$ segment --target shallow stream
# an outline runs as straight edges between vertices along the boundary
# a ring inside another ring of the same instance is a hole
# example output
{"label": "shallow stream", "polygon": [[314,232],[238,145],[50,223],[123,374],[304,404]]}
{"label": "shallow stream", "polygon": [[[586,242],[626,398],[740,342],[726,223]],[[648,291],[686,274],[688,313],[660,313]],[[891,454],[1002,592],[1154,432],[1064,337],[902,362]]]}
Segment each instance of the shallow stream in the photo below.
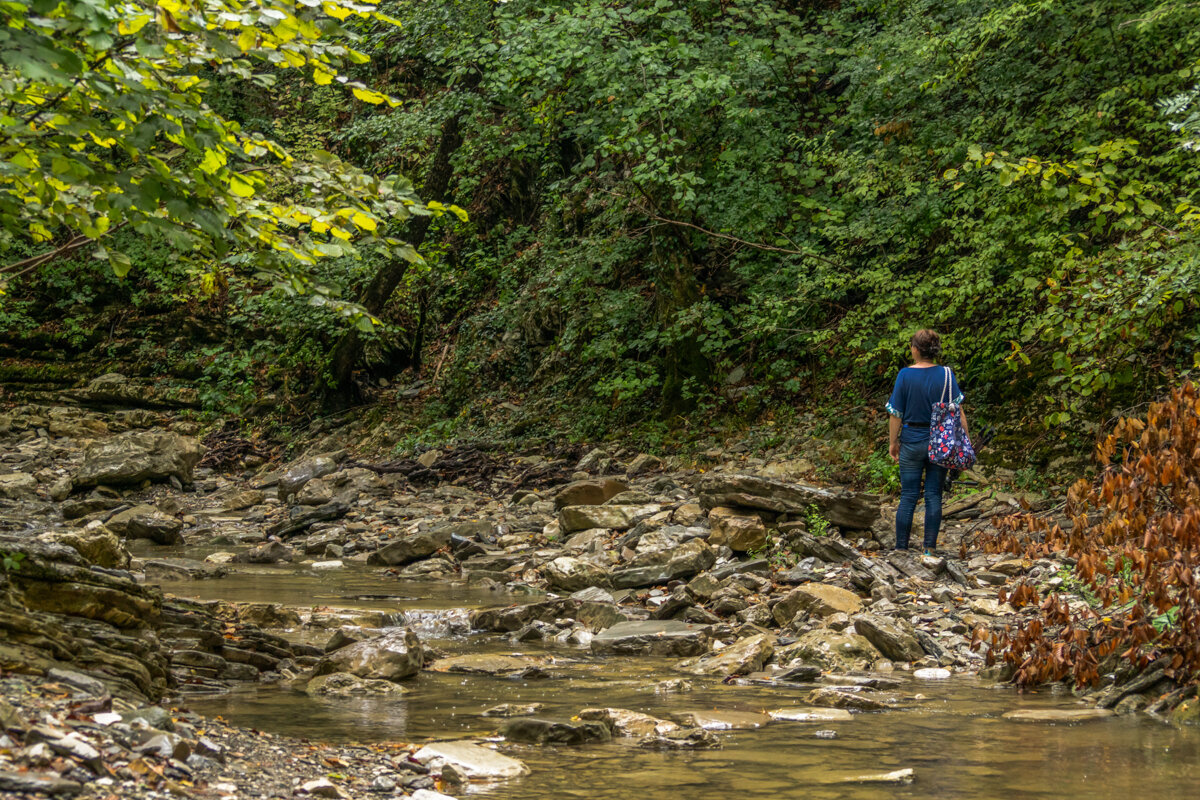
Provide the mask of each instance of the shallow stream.
{"label": "shallow stream", "polygon": [[[1200,730],[1175,728],[1140,715],[1073,724],[1024,723],[1001,718],[1002,713],[1020,708],[1077,708],[1070,694],[1020,693],[963,676],[941,681],[919,681],[902,672],[891,675],[904,680],[894,711],[856,714],[850,722],[772,722],[757,729],[722,730],[723,749],[692,752],[640,751],[630,740],[580,747],[501,746],[504,751],[525,761],[533,772],[524,778],[493,784],[473,784],[459,794],[514,799],[564,797],[623,800],[681,790],[700,798],[860,798],[909,797],[968,798],[1077,798],[1194,797],[1200,784]],[[545,658],[548,678],[537,680],[425,672],[406,684],[409,694],[382,698],[314,698],[285,687],[261,687],[219,696],[186,698],[190,709],[254,728],[319,741],[353,742],[412,741],[493,734],[501,721],[480,714],[499,703],[542,703],[538,716],[566,720],[588,706],[624,707],[662,717],[681,712],[757,712],[804,705],[808,688],[727,684],[688,676],[692,692],[656,692],[657,682],[679,677],[669,660],[646,658],[597,658],[584,648],[513,645],[494,635],[433,639],[430,644],[449,653],[503,652]],[[217,580],[162,584],[166,591],[189,597],[312,606],[404,610],[415,618],[436,619],[448,609],[517,602],[518,598],[445,582],[401,582],[375,569],[348,565],[345,570],[317,573],[294,567],[258,567]],[[852,777],[906,768],[916,771],[911,785],[839,782]],[[176,551],[169,555],[203,558],[203,553]],[[819,738],[816,731],[835,731],[835,738]]]}

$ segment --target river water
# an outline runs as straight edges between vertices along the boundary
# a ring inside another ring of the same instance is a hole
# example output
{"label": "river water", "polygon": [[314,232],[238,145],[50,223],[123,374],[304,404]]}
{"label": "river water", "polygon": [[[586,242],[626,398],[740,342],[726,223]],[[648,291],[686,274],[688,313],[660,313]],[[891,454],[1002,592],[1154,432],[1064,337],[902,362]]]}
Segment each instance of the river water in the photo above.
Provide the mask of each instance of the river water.
{"label": "river water", "polygon": [[[525,761],[533,772],[522,779],[472,785],[458,792],[469,796],[523,799],[563,797],[622,800],[684,790],[698,800],[711,797],[846,799],[898,797],[981,798],[1080,798],[1195,797],[1200,791],[1200,730],[1176,728],[1140,715],[1073,724],[1026,723],[1001,718],[1004,712],[1020,708],[1078,708],[1069,693],[1026,693],[959,675],[943,681],[920,681],[901,671],[890,676],[903,680],[893,711],[855,714],[853,720],[836,722],[771,722],[759,728],[721,731],[722,749],[691,752],[640,751],[629,739],[580,747],[502,746],[503,751]],[[188,708],[238,724],[318,742],[417,742],[432,738],[493,736],[500,721],[480,714],[499,703],[542,703],[538,716],[566,720],[588,706],[623,707],[663,717],[682,712],[745,713],[804,705],[808,688],[728,684],[687,676],[692,691],[658,692],[656,683],[676,677],[671,661],[649,658],[599,658],[582,648],[509,643],[492,634],[453,638],[443,632],[429,644],[450,653],[514,653],[544,659],[547,678],[535,680],[425,672],[406,684],[410,694],[380,698],[313,698],[286,687],[259,687],[218,696],[186,698]],[[217,580],[162,584],[166,591],[189,597],[343,608],[402,610],[429,627],[451,609],[516,602],[523,598],[473,590],[448,582],[401,582],[371,568],[351,566],[324,574],[291,567],[261,567]],[[856,777],[912,768],[916,779],[909,785],[846,782]]]}

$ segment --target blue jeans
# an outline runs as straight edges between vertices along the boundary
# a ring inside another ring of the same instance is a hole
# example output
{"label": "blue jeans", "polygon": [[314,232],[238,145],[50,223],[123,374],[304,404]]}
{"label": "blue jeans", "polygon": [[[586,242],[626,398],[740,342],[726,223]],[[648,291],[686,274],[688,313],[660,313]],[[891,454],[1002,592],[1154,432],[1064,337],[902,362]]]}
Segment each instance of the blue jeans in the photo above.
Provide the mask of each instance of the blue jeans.
{"label": "blue jeans", "polygon": [[928,458],[928,442],[923,441],[912,443],[900,443],[899,466],[901,493],[896,516],[896,549],[908,549],[910,532],[918,498],[921,494],[923,476],[925,505],[924,528],[924,548],[931,549],[936,547],[942,515],[942,495],[946,468],[931,463]]}

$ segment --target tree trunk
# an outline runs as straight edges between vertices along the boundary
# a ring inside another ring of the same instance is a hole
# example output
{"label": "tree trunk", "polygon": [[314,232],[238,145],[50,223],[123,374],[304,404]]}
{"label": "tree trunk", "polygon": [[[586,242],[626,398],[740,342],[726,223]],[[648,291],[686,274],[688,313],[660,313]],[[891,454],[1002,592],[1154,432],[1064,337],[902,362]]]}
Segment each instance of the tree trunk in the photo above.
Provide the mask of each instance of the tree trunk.
{"label": "tree trunk", "polygon": [[[678,237],[670,236],[655,242],[654,259],[657,267],[655,304],[660,326],[665,329],[673,324],[677,313],[697,302],[701,298],[694,267],[690,259],[691,248]],[[668,416],[692,410],[696,404],[694,398],[685,396],[684,387],[689,378],[701,384],[709,380],[710,365],[693,333],[685,333],[666,345],[663,355],[663,385],[660,400],[661,414]]]}
{"label": "tree trunk", "polygon": [[[459,111],[443,124],[438,148],[421,190],[421,196],[428,198],[444,197],[453,174],[450,159],[463,142],[461,124],[465,111]],[[358,390],[353,381],[353,371],[362,355],[362,341],[357,331],[352,329],[345,333],[335,346],[330,357],[333,396],[347,403],[357,400]],[[393,259],[379,269],[359,296],[359,302],[371,315],[380,316],[393,293],[403,279],[410,263],[403,259]],[[432,220],[432,216],[418,216],[410,218],[406,234],[408,243],[418,250],[426,238]]]}

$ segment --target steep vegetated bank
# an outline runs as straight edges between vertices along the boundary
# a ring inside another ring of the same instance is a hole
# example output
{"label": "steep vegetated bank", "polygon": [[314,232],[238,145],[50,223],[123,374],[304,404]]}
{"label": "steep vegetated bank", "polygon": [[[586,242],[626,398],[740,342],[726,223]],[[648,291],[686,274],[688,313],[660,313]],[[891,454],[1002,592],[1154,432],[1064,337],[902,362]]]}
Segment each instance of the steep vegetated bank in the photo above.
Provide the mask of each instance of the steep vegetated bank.
{"label": "steep vegetated bank", "polygon": [[[1033,435],[1084,452],[1112,413],[1151,399],[1192,368],[1197,326],[1194,212],[1197,158],[1188,148],[1198,9],[1183,3],[878,0],[871,2],[547,2],[460,0],[438,4],[386,2],[382,9],[404,25],[360,24],[371,63],[347,68],[350,76],[404,100],[403,106],[372,105],[286,72],[272,88],[214,75],[205,95],[210,106],[304,155],[327,147],[371,174],[410,174],[423,200],[459,204],[469,215],[397,221],[390,230],[421,246],[422,264],[376,254],[318,262],[316,277],[366,306],[383,323],[348,335],[340,312],[268,289],[248,261],[179,265],[140,237],[126,243],[135,268],[121,281],[82,261],[57,261],[13,285],[3,307],[10,356],[65,349],[162,368],[199,383],[211,408],[297,408],[320,399],[368,396],[409,369],[426,382],[426,418],[445,436],[502,418],[511,432],[599,437],[634,423],[693,428],[723,415],[756,420],[793,407],[816,411],[877,406],[916,326],[938,327],[972,405],[1022,448]],[[177,320],[161,326],[161,311],[187,318],[204,336],[200,347]],[[492,416],[503,401],[520,408]]]}

